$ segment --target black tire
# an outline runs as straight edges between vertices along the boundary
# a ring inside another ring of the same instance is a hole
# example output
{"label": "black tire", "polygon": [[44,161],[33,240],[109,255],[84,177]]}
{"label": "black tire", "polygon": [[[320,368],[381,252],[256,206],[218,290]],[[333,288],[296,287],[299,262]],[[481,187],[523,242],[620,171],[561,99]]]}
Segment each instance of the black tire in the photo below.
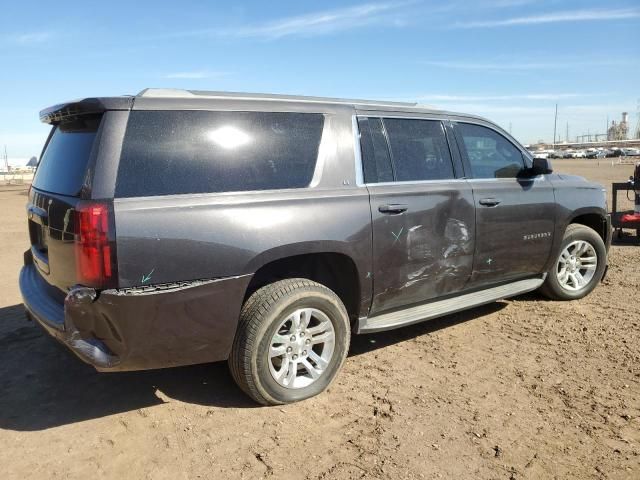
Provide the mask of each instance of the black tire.
{"label": "black tire", "polygon": [[[290,403],[310,398],[324,391],[334,379],[346,358],[350,341],[350,325],[348,313],[339,297],[327,287],[307,279],[294,278],[275,282],[259,289],[246,301],[241,312],[239,323],[228,363],[233,377],[240,388],[258,403],[265,405],[276,405]],[[331,358],[321,375],[309,385],[301,388],[288,388],[278,383],[270,371],[269,351],[273,336],[283,320],[300,308],[310,308],[318,310],[326,315],[332,324],[335,336],[335,341]]]}
{"label": "black tire", "polygon": [[[579,224],[570,224],[566,229],[558,255],[554,261],[553,265],[548,274],[544,284],[540,289],[541,293],[551,299],[556,300],[574,300],[582,298],[590,293],[598,284],[601,280],[607,264],[607,254],[605,245],[603,240],[597,232],[586,226]],[[583,241],[589,243],[595,250],[597,257],[597,263],[593,277],[581,288],[577,290],[573,290],[563,287],[559,279],[558,271],[559,267],[560,256],[567,246],[576,241]]]}

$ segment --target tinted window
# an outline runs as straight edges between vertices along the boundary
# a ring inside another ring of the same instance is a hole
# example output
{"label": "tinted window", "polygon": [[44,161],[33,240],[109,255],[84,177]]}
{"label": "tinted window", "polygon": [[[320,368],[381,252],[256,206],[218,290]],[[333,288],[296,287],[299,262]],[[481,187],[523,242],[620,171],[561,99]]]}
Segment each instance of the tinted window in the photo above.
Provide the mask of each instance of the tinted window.
{"label": "tinted window", "polygon": [[33,186],[44,191],[72,196],[78,196],[83,186],[92,149],[100,122],[100,117],[78,117],[55,126],[51,137],[41,158],[33,182]]}
{"label": "tinted window", "polygon": [[130,117],[125,137],[116,186],[116,196],[122,197],[214,192],[243,191],[307,187],[314,172],[324,119],[321,114],[253,112],[162,111],[133,111]]}
{"label": "tinted window", "polygon": [[364,176],[365,183],[389,182],[393,180],[393,172],[386,140],[384,136],[381,119],[377,118],[359,118],[358,120],[360,129]]}
{"label": "tinted window", "polygon": [[522,152],[507,139],[493,130],[479,125],[460,123],[456,127],[456,132],[462,139],[462,147],[466,152],[474,178],[514,178],[520,173],[524,166]]}
{"label": "tinted window", "polygon": [[384,119],[384,123],[388,136],[397,181],[409,181],[449,179],[454,178],[453,164],[442,124],[438,121],[407,119]]}

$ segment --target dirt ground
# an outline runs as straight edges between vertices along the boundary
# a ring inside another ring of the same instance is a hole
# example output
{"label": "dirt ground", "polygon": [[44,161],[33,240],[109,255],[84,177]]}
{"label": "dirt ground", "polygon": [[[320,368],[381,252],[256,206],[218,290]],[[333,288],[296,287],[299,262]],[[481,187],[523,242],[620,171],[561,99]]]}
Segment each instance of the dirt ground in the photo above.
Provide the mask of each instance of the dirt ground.
{"label": "dirt ground", "polygon": [[[224,363],[136,373],[100,374],[78,360],[24,318],[16,281],[23,251],[27,246],[24,191],[3,189],[0,200],[0,479],[48,478],[225,479],[244,478],[315,479],[403,478],[544,479],[589,478],[640,479],[640,248],[629,238],[612,247],[608,279],[587,298],[571,303],[552,302],[531,294],[400,330],[354,338],[345,367],[330,390],[317,398],[285,407],[260,408],[250,402],[234,384]],[[627,179],[633,167],[613,165],[607,160],[555,160],[556,171],[579,174],[606,184]]]}

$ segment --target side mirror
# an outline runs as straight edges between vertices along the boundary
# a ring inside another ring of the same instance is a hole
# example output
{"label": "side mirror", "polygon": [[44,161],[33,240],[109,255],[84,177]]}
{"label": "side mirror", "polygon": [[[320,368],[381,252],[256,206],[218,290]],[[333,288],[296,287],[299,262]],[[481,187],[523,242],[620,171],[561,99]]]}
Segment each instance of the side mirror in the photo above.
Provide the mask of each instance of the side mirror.
{"label": "side mirror", "polygon": [[533,176],[549,174],[553,172],[553,168],[549,159],[541,158],[533,158],[533,164],[530,170],[531,175]]}

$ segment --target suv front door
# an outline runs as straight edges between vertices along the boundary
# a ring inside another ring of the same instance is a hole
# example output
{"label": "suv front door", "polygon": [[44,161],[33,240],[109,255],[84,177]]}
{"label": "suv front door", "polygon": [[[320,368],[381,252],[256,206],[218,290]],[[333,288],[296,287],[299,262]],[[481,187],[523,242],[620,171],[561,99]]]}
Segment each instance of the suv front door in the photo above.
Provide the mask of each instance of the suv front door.
{"label": "suv front door", "polygon": [[475,225],[473,197],[470,185],[462,178],[462,163],[453,161],[443,125],[440,120],[408,118],[385,118],[369,116],[359,118],[364,177],[370,196],[373,231],[373,274],[374,294],[370,315],[422,303],[430,299],[457,292],[464,288],[472,273]]}
{"label": "suv front door", "polygon": [[494,129],[484,125],[455,121],[453,125],[465,167],[465,172],[472,187],[476,211],[476,242],[472,277],[469,286],[481,286],[542,273],[551,251],[555,225],[555,201],[553,188],[549,180],[543,175],[533,177],[523,176],[527,161],[522,151],[506,137]]}

